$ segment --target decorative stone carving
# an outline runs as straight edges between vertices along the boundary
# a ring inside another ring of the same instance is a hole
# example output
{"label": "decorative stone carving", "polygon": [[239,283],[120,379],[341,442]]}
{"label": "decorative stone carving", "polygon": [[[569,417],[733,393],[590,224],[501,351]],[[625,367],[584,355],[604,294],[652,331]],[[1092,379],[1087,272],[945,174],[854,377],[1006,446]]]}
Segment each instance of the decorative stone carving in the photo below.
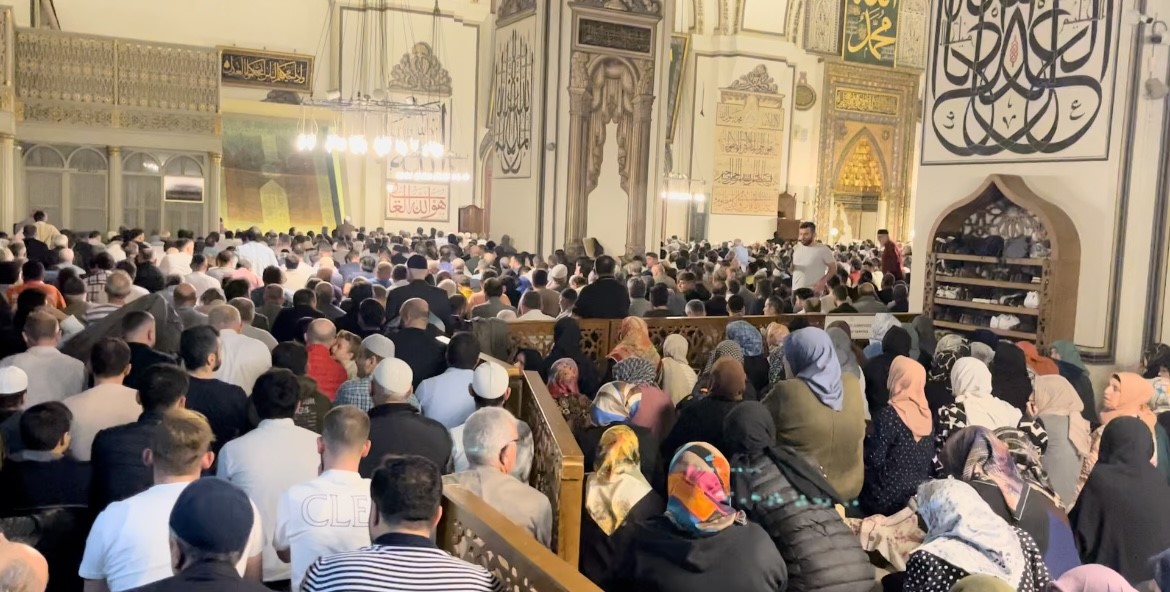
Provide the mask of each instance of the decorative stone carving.
{"label": "decorative stone carving", "polygon": [[8,48],[10,40],[9,36],[10,34],[9,29],[12,24],[12,12],[11,8],[5,7],[0,7],[0,89],[11,86],[12,82],[10,75],[10,63],[11,57]]}
{"label": "decorative stone carving", "polygon": [[21,99],[40,99],[110,105],[115,103],[115,43],[114,39],[75,36],[41,29],[24,29],[17,32],[15,52],[17,96]]}
{"label": "decorative stone carving", "polygon": [[810,3],[811,8],[806,15],[804,49],[811,52],[839,55],[839,37],[842,3],[838,0],[817,0]]}
{"label": "decorative stone carving", "polygon": [[769,94],[774,94],[778,93],[778,86],[774,80],[767,72],[766,66],[760,64],[752,70],[729,85],[728,89]]}
{"label": "decorative stone carving", "polygon": [[393,90],[416,92],[436,96],[450,96],[452,92],[452,81],[448,72],[434,54],[431,46],[425,42],[417,42],[409,52],[404,54],[399,63],[392,68],[390,86]]}
{"label": "decorative stone carving", "polygon": [[652,15],[661,15],[662,9],[662,4],[660,0],[577,0],[580,5],[597,7],[614,10]]}
{"label": "decorative stone carving", "polygon": [[115,122],[114,109],[108,106],[80,103],[37,101],[23,101],[22,105],[17,118],[24,121],[94,127],[113,127]]}
{"label": "decorative stone carving", "polygon": [[628,24],[588,18],[580,18],[577,23],[576,41],[577,45],[600,49],[616,50],[644,56],[652,56],[654,51],[654,36],[652,27]]}
{"label": "decorative stone carving", "polygon": [[816,104],[817,98],[817,94],[814,88],[807,83],[807,74],[801,71],[797,84],[795,88],[793,104],[795,109],[799,111],[808,111]]}
{"label": "decorative stone carving", "polygon": [[148,131],[163,131],[198,134],[218,134],[220,130],[220,119],[218,115],[210,114],[192,114],[163,112],[133,109],[129,109],[120,111],[119,122],[120,128]]}
{"label": "decorative stone carving", "polygon": [[588,65],[591,56],[584,52],[577,51],[572,54],[570,65],[570,72],[569,89],[583,89],[587,88],[589,82]]}
{"label": "decorative stone carving", "polygon": [[117,45],[117,88],[119,105],[194,112],[214,113],[219,111],[219,64],[217,52],[213,49],[188,48],[119,41]]}
{"label": "decorative stone carving", "polygon": [[536,7],[536,0],[501,0],[500,4],[497,11],[497,23],[509,22],[523,18],[530,12],[534,12]]}

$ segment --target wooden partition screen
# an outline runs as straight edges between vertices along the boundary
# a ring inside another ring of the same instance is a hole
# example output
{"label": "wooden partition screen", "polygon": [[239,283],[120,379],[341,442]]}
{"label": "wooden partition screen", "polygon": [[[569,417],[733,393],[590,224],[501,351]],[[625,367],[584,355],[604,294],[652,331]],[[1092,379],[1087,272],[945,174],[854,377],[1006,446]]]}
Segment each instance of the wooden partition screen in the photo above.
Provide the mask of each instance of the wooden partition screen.
{"label": "wooden partition screen", "polygon": [[447,486],[443,493],[443,515],[438,528],[438,542],[441,547],[456,557],[484,567],[495,575],[509,592],[601,592],[599,588],[577,571],[575,563],[568,563],[536,541],[526,529],[514,524],[471,492],[459,486]]}

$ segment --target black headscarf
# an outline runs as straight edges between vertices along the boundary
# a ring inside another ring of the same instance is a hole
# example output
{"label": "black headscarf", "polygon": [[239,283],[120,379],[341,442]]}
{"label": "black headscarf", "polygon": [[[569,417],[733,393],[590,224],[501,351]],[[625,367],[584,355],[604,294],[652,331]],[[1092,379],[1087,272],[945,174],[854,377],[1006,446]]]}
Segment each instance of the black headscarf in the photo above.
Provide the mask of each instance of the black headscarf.
{"label": "black headscarf", "polygon": [[998,335],[988,329],[979,329],[972,333],[970,340],[971,343],[982,343],[994,350],[999,345],[999,339]]}
{"label": "black headscarf", "polygon": [[883,338],[882,343],[882,353],[888,355],[892,361],[893,357],[900,356],[904,356],[909,357],[912,345],[912,338],[908,331],[898,325],[889,329]]}
{"label": "black headscarf", "polygon": [[[791,447],[776,443],[776,428],[768,410],[761,402],[745,400],[732,409],[724,419],[723,428],[725,447],[723,451],[728,456],[731,466],[742,468],[748,466],[761,455],[766,455],[799,493],[809,500],[821,500],[824,505],[834,505],[840,503],[839,496],[821,473],[802,458],[800,454]],[[733,470],[732,475],[732,491],[735,499],[751,499],[750,480]]]}
{"label": "black headscarf", "polygon": [[535,371],[540,372],[544,367],[544,359],[536,349],[522,348],[517,351],[512,360],[513,363],[519,362],[520,355],[524,355],[524,371]]}
{"label": "black headscarf", "polygon": [[882,340],[882,353],[867,362],[862,369],[865,379],[865,393],[871,416],[875,416],[880,410],[888,405],[889,396],[888,383],[890,368],[895,358],[899,356],[909,357],[912,341],[910,333],[900,326],[894,326],[888,330]]}
{"label": "black headscarf", "polygon": [[1004,341],[998,343],[995,349],[996,354],[990,369],[992,374],[992,392],[996,397],[1009,403],[1024,413],[1027,414],[1027,404],[1033,392],[1033,386],[1029,377],[1025,354],[1020,348],[1009,342]]}
{"label": "black headscarf", "polygon": [[1166,502],[1170,497],[1170,487],[1163,476],[1151,463],[1155,448],[1152,433],[1142,420],[1132,417],[1119,417],[1106,424],[1101,441],[1099,458],[1070,515],[1070,522],[1084,563],[1098,563],[1114,569],[1134,584],[1152,579],[1154,575],[1150,559],[1170,546],[1170,507]]}
{"label": "black headscarf", "polygon": [[595,362],[583,353],[580,346],[581,340],[581,331],[577,320],[571,317],[565,317],[555,322],[553,335],[554,343],[541,369],[541,375],[546,381],[551,374],[551,368],[554,363],[564,358],[570,358],[577,364],[579,376],[579,391],[592,399],[601,385]]}

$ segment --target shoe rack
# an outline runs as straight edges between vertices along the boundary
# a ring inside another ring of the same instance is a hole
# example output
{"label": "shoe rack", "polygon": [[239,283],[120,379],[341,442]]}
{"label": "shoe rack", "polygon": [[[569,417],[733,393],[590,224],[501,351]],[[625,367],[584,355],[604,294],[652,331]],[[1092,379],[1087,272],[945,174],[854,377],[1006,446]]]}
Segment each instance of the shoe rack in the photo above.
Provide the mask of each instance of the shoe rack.
{"label": "shoe rack", "polygon": [[[932,229],[925,288],[925,310],[930,312],[936,328],[961,334],[987,328],[1003,338],[1046,346],[1058,340],[1074,338],[1079,277],[1080,249],[1079,235],[1070,218],[1057,206],[1036,195],[1018,175],[990,175],[980,187],[940,216]],[[1008,257],[1004,254],[1025,255]]]}

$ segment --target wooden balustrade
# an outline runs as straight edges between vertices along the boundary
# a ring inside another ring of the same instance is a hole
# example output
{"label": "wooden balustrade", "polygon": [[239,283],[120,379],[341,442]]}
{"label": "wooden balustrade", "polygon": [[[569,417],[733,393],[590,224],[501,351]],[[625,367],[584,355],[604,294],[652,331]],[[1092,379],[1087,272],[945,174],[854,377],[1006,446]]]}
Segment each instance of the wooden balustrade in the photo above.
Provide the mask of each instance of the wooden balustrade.
{"label": "wooden balustrade", "polygon": [[600,592],[599,588],[576,570],[575,562],[569,563],[543,546],[523,528],[514,524],[470,491],[458,486],[446,486],[443,493],[443,514],[437,532],[438,545],[456,557],[484,567],[495,575],[509,592]]}

